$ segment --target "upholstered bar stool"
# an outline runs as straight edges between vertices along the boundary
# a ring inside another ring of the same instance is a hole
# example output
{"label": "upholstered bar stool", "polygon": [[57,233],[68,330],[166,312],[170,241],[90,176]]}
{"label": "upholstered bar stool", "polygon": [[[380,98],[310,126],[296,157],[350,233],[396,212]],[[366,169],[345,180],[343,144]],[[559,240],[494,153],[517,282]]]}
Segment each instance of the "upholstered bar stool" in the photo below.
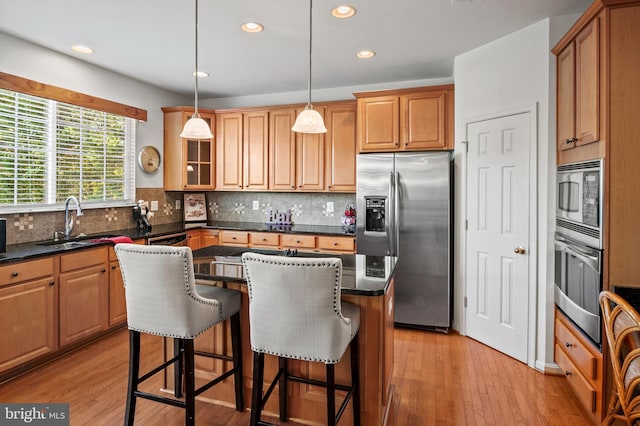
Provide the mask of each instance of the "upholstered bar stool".
{"label": "upholstered bar stool", "polygon": [[[132,244],[116,244],[115,249],[120,265],[125,287],[128,326],[130,335],[130,360],[125,425],[134,425],[136,398],[140,397],[158,402],[185,408],[185,425],[195,425],[195,397],[230,376],[234,375],[236,409],[242,412],[244,408],[242,382],[240,322],[241,293],[233,290],[209,286],[196,285],[191,249],[187,247],[147,246]],[[147,373],[140,377],[140,332],[174,338],[175,356]],[[206,330],[222,322],[230,317],[233,356],[194,351],[194,338]],[[180,397],[182,393],[182,372],[184,369],[184,400],[160,396],[139,390],[139,384],[174,363],[175,373],[175,396]],[[195,390],[194,354],[233,362],[233,368]]]}
{"label": "upholstered bar stool", "polygon": [[[278,381],[280,418],[284,422],[288,419],[286,395],[288,380],[325,387],[327,391],[327,425],[336,425],[349,400],[353,400],[354,425],[360,425],[359,365],[358,334],[360,319],[360,311],[358,306],[340,301],[342,266],[340,258],[301,258],[263,255],[254,253],[243,253],[242,260],[248,285],[250,326],[250,340],[254,358],[251,425],[266,424],[260,420],[262,409]],[[287,359],[294,359],[326,363],[326,382],[295,376],[288,372]],[[340,361],[348,345],[351,353],[351,387],[335,383],[334,365]],[[279,370],[263,396],[264,354],[279,356]],[[335,408],[335,389],[348,392],[337,414]]]}

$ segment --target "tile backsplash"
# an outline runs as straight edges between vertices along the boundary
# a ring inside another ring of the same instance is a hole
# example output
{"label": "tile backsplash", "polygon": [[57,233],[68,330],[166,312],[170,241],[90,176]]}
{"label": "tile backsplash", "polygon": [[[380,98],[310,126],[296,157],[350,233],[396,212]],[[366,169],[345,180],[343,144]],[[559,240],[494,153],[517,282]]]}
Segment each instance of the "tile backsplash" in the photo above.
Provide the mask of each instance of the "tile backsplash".
{"label": "tile backsplash", "polygon": [[[303,224],[337,226],[341,226],[341,218],[346,206],[355,202],[355,194],[327,193],[283,193],[261,192],[206,192],[208,219],[216,221],[266,222],[271,210],[280,212],[291,211],[291,219],[294,224]],[[16,244],[53,238],[54,232],[64,230],[64,211],[38,212],[12,214],[0,214],[0,217],[7,218],[7,244]],[[75,208],[73,234],[84,233],[88,234],[113,231],[136,227],[136,222],[132,219],[131,207],[83,209],[84,216],[75,219]],[[137,188],[135,200],[158,201],[158,209],[150,219],[151,224],[162,224],[182,221],[184,197],[182,192],[166,192],[161,188]]]}

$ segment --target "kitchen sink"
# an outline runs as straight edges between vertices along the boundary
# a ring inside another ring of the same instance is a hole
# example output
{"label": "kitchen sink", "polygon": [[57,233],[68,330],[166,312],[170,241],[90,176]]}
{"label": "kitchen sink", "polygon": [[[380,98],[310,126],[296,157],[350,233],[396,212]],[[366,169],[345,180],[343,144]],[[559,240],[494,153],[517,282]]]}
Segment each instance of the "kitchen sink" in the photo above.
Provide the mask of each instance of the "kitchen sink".
{"label": "kitchen sink", "polygon": [[69,248],[81,246],[90,244],[95,240],[112,237],[115,235],[107,234],[101,234],[99,235],[80,235],[67,239],[57,239],[49,240],[38,243],[35,245],[48,246],[62,246],[65,248]]}

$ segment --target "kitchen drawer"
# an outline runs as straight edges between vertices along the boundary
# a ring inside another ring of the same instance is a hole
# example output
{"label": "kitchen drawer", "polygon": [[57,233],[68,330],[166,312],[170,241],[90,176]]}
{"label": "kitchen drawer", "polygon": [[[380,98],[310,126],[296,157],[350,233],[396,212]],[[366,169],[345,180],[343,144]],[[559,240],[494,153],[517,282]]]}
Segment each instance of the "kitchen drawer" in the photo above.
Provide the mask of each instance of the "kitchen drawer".
{"label": "kitchen drawer", "polygon": [[251,232],[250,235],[250,242],[251,246],[256,247],[260,246],[271,247],[279,247],[280,235],[276,233],[271,233]]}
{"label": "kitchen drawer", "polygon": [[321,250],[338,251],[353,252],[355,248],[355,242],[354,238],[350,237],[338,237],[318,236],[318,248]]}
{"label": "kitchen drawer", "polygon": [[281,236],[281,246],[284,248],[304,248],[315,249],[316,245],[315,241],[316,237],[312,235],[302,235],[289,234]]}
{"label": "kitchen drawer", "polygon": [[100,248],[79,250],[68,254],[64,254],[60,256],[60,272],[65,272],[73,270],[106,263],[108,259],[108,252],[107,247],[98,247]]}
{"label": "kitchen drawer", "polygon": [[566,353],[572,360],[576,367],[579,368],[583,375],[590,380],[597,380],[597,364],[598,360],[594,354],[590,351],[560,319],[556,318],[556,344],[563,346]]}
{"label": "kitchen drawer", "polygon": [[0,282],[2,286],[21,282],[41,277],[53,275],[53,257],[51,257],[41,259],[10,264],[5,266],[0,266]]}
{"label": "kitchen drawer", "polygon": [[222,245],[240,245],[244,246],[248,245],[249,241],[249,233],[241,231],[220,231],[220,236],[219,234],[220,241]]}
{"label": "kitchen drawer", "polygon": [[565,374],[571,387],[572,387],[577,397],[581,402],[586,410],[590,413],[594,413],[596,410],[596,391],[589,381],[581,374],[579,370],[562,348],[562,347],[557,344],[555,346],[555,361],[561,368]]}

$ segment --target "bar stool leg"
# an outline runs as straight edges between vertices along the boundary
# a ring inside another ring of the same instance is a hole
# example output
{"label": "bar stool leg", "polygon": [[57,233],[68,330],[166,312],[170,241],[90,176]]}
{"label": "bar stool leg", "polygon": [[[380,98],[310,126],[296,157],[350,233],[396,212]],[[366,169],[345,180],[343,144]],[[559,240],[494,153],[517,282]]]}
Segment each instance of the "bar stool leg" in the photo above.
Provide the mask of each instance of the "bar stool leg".
{"label": "bar stool leg", "polygon": [[326,364],[327,395],[327,426],[335,426],[336,422],[335,399],[335,383],[334,364]]}
{"label": "bar stool leg", "polygon": [[194,360],[194,344],[192,339],[180,339],[182,340],[181,344],[184,350],[185,384],[185,425],[190,426],[195,426],[195,386],[194,367],[195,369]]}
{"label": "bar stool leg", "polygon": [[135,393],[138,389],[140,357],[140,333],[131,329],[129,332],[130,341],[129,346],[130,349],[128,390],[127,391],[127,400],[124,425],[132,426],[134,422],[136,403],[136,397]]}
{"label": "bar stool leg", "polygon": [[179,356],[177,361],[174,364],[174,397],[178,398],[182,397],[182,388],[183,384],[182,380],[183,366],[183,356],[182,352],[183,350],[182,343],[181,339],[175,338],[173,339],[174,345],[174,356]]}
{"label": "bar stool leg", "polygon": [[233,355],[235,395],[236,403],[236,410],[241,412],[244,411],[243,379],[241,340],[240,321],[240,313],[238,312],[232,316],[230,320],[231,332],[232,354]]}
{"label": "bar stool leg", "polygon": [[284,422],[288,420],[287,403],[287,398],[288,376],[288,362],[287,358],[279,357],[279,368],[282,373],[279,380],[279,416],[280,420]]}
{"label": "bar stool leg", "polygon": [[360,426],[361,422],[360,390],[359,375],[359,351],[358,334],[357,332],[350,344],[351,362],[351,376],[353,391],[352,398],[352,402],[354,426]]}
{"label": "bar stool leg", "polygon": [[260,421],[262,406],[262,391],[264,371],[264,354],[262,353],[254,352],[253,357],[253,381],[252,400],[250,424],[252,426],[257,426]]}

